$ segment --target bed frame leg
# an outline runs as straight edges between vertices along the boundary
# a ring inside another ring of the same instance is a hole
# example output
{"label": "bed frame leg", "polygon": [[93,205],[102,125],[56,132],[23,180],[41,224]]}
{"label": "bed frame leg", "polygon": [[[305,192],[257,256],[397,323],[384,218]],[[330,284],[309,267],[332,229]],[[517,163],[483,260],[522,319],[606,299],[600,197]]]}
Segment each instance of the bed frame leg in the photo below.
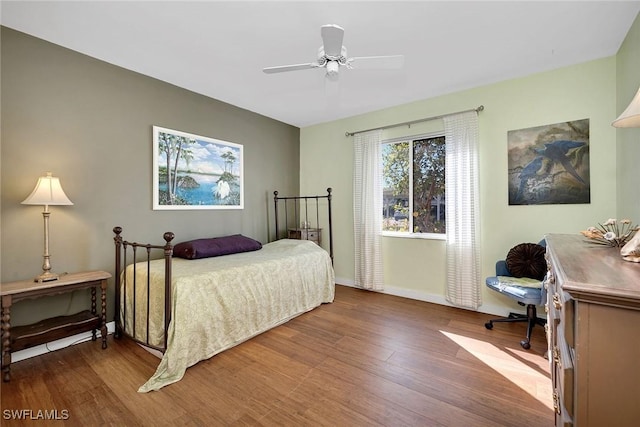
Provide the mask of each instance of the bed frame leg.
{"label": "bed frame leg", "polygon": [[117,226],[112,229],[115,234],[114,240],[115,246],[115,273],[113,277],[115,278],[115,311],[114,315],[115,327],[114,337],[118,339],[122,337],[122,327],[119,316],[121,301],[120,287],[121,261],[121,255],[123,239],[121,235],[123,227]]}

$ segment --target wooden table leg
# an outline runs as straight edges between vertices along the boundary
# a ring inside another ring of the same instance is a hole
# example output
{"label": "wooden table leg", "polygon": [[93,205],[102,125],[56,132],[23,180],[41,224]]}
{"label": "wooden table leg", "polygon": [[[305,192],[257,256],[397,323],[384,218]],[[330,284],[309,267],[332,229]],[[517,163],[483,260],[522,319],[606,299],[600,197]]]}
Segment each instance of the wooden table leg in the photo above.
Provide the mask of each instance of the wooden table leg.
{"label": "wooden table leg", "polygon": [[107,306],[106,302],[107,296],[107,280],[103,280],[101,284],[101,315],[102,319],[101,324],[102,349],[107,349],[107,331],[106,322]]}
{"label": "wooden table leg", "polygon": [[[95,286],[91,288],[91,312],[94,317],[97,313],[96,306],[96,288]],[[95,341],[97,338],[97,330],[93,328],[92,333],[92,341]]]}
{"label": "wooden table leg", "polygon": [[11,349],[10,319],[10,308],[12,304],[12,295],[6,295],[2,296],[1,305],[1,309],[2,315],[1,320],[2,342],[2,362],[3,382],[10,382]]}

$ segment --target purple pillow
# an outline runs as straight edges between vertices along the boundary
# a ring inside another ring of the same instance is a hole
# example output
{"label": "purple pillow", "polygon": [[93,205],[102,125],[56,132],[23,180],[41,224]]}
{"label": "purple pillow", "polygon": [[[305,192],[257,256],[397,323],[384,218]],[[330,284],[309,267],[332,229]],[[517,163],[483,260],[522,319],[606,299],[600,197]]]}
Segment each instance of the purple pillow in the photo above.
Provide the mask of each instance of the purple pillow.
{"label": "purple pillow", "polygon": [[197,239],[180,243],[175,245],[173,251],[173,256],[188,259],[195,259],[220,256],[231,254],[258,250],[262,248],[262,244],[255,240],[244,236],[240,234],[233,235],[214,238],[207,238]]}

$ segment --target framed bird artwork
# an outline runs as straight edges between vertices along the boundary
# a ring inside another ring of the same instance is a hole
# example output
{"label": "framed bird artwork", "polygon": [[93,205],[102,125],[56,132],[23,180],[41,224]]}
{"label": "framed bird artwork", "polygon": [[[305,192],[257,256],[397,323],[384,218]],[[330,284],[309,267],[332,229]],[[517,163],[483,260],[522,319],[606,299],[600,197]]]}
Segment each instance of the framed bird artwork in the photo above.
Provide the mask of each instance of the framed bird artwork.
{"label": "framed bird artwork", "polygon": [[564,204],[590,204],[589,128],[589,118],[517,130],[508,131],[508,176],[509,205]]}

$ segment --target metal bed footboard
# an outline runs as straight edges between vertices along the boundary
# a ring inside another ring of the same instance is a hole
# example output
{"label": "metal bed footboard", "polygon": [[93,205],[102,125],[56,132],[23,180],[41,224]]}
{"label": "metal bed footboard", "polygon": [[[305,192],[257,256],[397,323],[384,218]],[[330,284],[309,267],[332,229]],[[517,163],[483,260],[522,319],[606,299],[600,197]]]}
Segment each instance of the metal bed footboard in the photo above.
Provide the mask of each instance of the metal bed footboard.
{"label": "metal bed footboard", "polygon": [[[115,246],[115,337],[120,338],[124,335],[145,346],[164,353],[167,347],[168,329],[171,318],[171,274],[173,247],[171,243],[175,234],[171,232],[165,232],[163,236],[166,245],[153,245],[124,241],[121,235],[123,229],[118,226],[113,229]],[[146,275],[146,283],[137,283],[136,269],[139,268],[141,262],[146,262],[146,268],[148,274],[153,254],[157,254],[159,250],[163,252],[165,272],[164,277],[164,344],[160,346],[149,342],[150,294],[150,274]],[[136,333],[136,323],[143,320],[146,324],[146,334],[145,339],[138,339]],[[136,301],[137,286],[146,286],[147,301]],[[146,314],[145,319],[136,319],[136,310],[137,304],[146,304]],[[127,296],[131,293],[133,300],[130,305],[132,312],[132,324],[127,324]],[[123,269],[129,264],[133,264],[133,283],[129,283]],[[133,291],[128,293],[127,289]]]}

